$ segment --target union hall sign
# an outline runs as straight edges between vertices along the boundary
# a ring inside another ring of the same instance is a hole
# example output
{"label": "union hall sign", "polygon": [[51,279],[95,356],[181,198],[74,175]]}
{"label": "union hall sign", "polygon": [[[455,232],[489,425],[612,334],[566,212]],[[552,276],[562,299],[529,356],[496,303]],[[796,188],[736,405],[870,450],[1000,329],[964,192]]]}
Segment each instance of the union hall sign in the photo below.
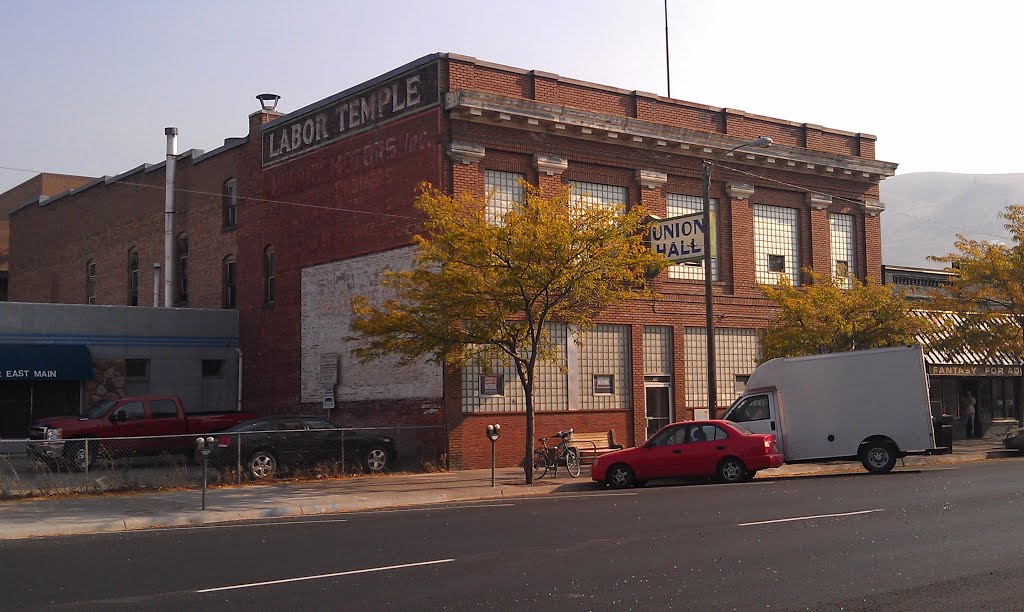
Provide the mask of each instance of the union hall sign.
{"label": "union hall sign", "polygon": [[265,129],[262,134],[262,165],[269,166],[369,129],[397,118],[417,112],[438,104],[440,97],[439,93],[438,62],[434,62],[332,101],[301,115]]}

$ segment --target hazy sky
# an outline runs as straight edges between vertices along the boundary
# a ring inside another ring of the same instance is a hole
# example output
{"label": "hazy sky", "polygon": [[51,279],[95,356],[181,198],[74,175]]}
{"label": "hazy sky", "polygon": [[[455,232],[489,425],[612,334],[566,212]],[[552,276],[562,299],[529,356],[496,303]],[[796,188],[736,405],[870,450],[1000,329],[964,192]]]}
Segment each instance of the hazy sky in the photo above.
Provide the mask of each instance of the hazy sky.
{"label": "hazy sky", "polygon": [[[254,95],[268,90],[283,96],[279,109],[289,112],[431,52],[445,51],[630,89],[666,94],[663,0],[520,0],[367,1],[65,0],[4,0],[0,5],[0,167],[101,176],[164,159],[164,126],[179,127],[179,150],[217,148],[225,138],[246,134],[247,115],[258,108]],[[928,171],[979,173],[1024,172],[1019,152],[1024,133],[1021,105],[1021,26],[1024,10],[1008,2],[814,1],[668,0],[672,93],[674,98],[878,136],[877,158],[900,163],[898,173]],[[31,177],[33,173],[0,169],[0,192]]]}

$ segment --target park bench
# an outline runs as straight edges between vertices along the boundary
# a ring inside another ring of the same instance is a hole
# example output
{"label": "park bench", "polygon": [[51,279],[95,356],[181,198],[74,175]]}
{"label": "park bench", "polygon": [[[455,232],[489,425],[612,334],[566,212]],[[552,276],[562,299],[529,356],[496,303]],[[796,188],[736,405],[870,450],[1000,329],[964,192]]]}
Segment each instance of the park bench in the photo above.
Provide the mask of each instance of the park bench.
{"label": "park bench", "polygon": [[593,463],[596,458],[611,451],[622,449],[624,445],[616,443],[613,429],[607,431],[588,433],[573,432],[568,442],[568,446],[576,448],[583,464]]}

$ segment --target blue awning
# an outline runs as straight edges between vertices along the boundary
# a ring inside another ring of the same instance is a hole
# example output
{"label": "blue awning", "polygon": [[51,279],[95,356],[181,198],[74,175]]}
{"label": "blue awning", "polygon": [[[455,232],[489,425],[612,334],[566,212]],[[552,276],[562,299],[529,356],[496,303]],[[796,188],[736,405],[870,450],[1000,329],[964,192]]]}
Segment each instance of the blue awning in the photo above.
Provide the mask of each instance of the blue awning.
{"label": "blue awning", "polygon": [[87,346],[83,345],[0,344],[0,381],[75,380],[91,380],[94,376],[91,355]]}

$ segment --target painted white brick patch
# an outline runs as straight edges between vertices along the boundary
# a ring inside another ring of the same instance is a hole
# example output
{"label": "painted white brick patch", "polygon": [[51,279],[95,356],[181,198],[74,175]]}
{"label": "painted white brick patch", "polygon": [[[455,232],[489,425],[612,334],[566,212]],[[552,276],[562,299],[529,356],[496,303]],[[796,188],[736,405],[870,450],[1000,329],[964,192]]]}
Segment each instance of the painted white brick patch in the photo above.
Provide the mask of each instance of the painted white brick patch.
{"label": "painted white brick patch", "polygon": [[301,353],[301,397],[303,402],[320,402],[323,397],[320,381],[320,354],[336,352],[339,357],[338,384],[335,388],[336,401],[351,401],[384,399],[442,398],[442,370],[440,364],[423,362],[400,368],[395,358],[385,358],[363,365],[350,354],[352,344],[342,339],[351,334],[352,313],[350,300],[352,295],[364,295],[373,303],[379,304],[394,295],[379,284],[380,273],[386,269],[397,270],[410,268],[415,247],[407,247],[381,253],[304,268],[302,272]]}

